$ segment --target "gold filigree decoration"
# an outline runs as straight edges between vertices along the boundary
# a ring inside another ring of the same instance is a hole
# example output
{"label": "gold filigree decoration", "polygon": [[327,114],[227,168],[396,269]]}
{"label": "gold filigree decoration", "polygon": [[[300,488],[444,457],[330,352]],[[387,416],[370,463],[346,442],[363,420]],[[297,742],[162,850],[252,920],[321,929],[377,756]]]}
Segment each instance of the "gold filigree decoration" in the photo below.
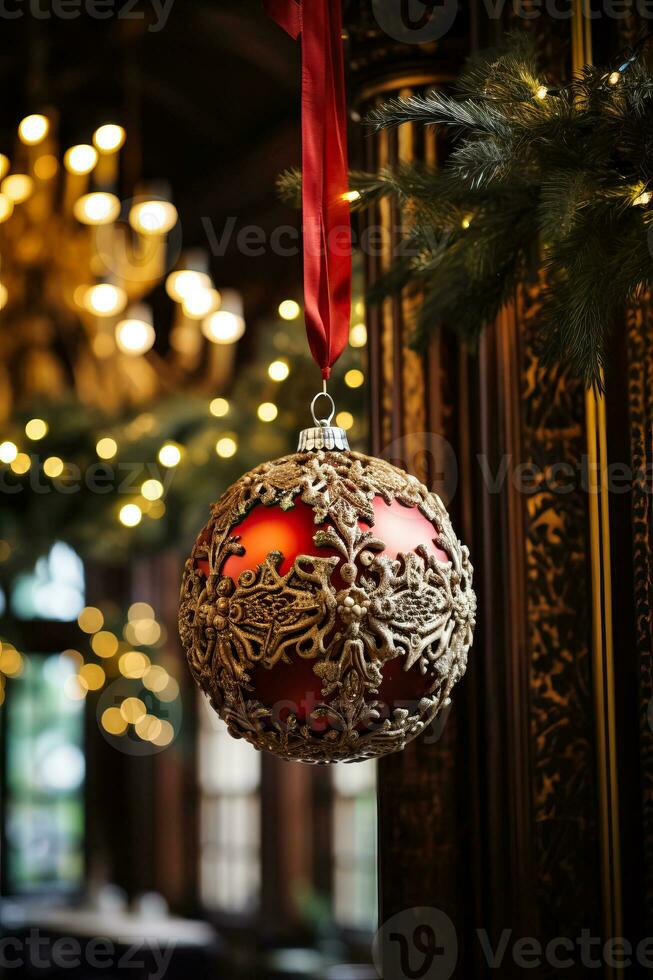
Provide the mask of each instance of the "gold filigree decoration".
{"label": "gold filigree decoration", "polygon": [[[384,461],[354,452],[301,452],[258,467],[238,480],[212,507],[211,518],[199,536],[186,566],[181,592],[180,633],[193,675],[233,734],[285,758],[309,762],[349,761],[379,756],[401,749],[431,723],[440,709],[450,703],[451,689],[464,673],[473,631],[476,606],[468,550],[456,539],[445,506],[416,479]],[[312,508],[316,525],[315,544],[336,552],[336,557],[296,556],[289,572],[281,574],[282,553],[273,551],[260,566],[240,573],[236,581],[221,573],[226,559],[234,553],[244,554],[237,533],[238,525],[256,504],[290,510],[298,499]],[[294,658],[309,660],[322,685],[320,702],[302,715],[301,709],[284,713],[258,701],[252,672],[259,666],[269,670]],[[449,558],[441,561],[424,546],[393,559],[384,554],[385,543],[375,535],[373,501],[376,495],[418,509],[434,526],[433,541]],[[412,705],[386,707],[378,697],[385,664],[401,657],[403,669],[420,671],[427,693]]]}

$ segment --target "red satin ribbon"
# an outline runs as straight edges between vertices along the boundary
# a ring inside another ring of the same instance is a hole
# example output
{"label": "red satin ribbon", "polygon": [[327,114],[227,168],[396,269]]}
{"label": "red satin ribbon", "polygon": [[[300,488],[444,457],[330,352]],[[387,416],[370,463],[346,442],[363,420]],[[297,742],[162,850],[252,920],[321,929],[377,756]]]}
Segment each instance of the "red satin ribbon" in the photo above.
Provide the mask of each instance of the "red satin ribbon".
{"label": "red satin ribbon", "polygon": [[310,349],[325,379],[347,343],[349,334],[351,291],[351,247],[350,208],[346,196],[348,188],[347,123],[342,42],[341,0],[263,0],[266,11],[292,38],[302,38],[302,186],[305,316]]}

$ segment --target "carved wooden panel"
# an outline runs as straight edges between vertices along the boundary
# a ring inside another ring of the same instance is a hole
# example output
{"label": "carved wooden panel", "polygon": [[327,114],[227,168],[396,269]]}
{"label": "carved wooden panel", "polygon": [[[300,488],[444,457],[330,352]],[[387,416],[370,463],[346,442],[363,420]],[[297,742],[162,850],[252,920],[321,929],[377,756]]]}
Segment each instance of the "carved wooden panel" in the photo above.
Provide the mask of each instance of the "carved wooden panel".
{"label": "carved wooden panel", "polygon": [[644,837],[645,905],[645,929],[653,930],[653,714],[652,706],[653,690],[653,516],[651,508],[653,445],[653,311],[649,304],[628,309],[626,321],[628,368],[628,391],[631,461],[635,478],[632,494],[632,517],[635,625],[635,639],[638,659],[639,681],[642,820]]}
{"label": "carved wooden panel", "polygon": [[534,465],[534,491],[524,495],[526,563],[526,594],[530,672],[530,717],[533,784],[533,817],[538,917],[543,936],[574,935],[601,922],[596,815],[596,762],[593,747],[594,727],[591,683],[588,554],[585,496],[581,484],[581,462],[585,452],[583,387],[565,372],[543,367],[535,352],[539,282],[521,289],[518,315],[522,356],[521,382],[523,459]]}

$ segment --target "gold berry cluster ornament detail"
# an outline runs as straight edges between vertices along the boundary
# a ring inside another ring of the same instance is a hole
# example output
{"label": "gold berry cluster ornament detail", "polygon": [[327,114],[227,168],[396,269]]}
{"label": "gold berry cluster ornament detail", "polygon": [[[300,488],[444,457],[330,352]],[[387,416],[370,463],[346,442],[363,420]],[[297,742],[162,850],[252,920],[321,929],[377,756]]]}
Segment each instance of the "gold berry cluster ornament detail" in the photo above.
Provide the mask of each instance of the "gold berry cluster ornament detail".
{"label": "gold berry cluster ornament detail", "polygon": [[413,477],[384,461],[347,450],[344,431],[324,426],[303,432],[298,453],[262,465],[243,476],[218,500],[187,561],[181,593],[180,633],[192,674],[233,735],[287,759],[316,763],[360,760],[395,752],[424,730],[450,699],[451,690],[465,672],[476,608],[468,549],[457,540],[443,502]]}

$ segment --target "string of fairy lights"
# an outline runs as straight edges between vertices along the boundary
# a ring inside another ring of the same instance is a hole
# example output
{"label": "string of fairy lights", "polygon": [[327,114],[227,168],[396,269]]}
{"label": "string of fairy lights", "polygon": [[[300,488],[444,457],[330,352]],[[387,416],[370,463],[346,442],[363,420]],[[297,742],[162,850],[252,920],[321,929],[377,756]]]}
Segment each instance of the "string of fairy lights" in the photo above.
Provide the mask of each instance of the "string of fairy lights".
{"label": "string of fairy lights", "polygon": [[[604,73],[601,78],[601,85],[606,89],[617,90],[624,80],[625,75],[637,61],[653,35],[645,33],[634,45],[624,48],[614,61],[616,67]],[[550,97],[559,97],[563,92],[573,94],[576,82],[573,80],[566,85],[558,86],[543,84],[538,84],[533,95],[541,102]],[[647,206],[653,197],[653,192],[649,191],[643,181],[635,183],[629,190],[630,202],[633,206]],[[469,219],[466,226],[463,220],[463,228],[469,227]]]}
{"label": "string of fairy lights", "polygon": [[[17,438],[3,440],[0,444],[0,462],[6,465],[15,475],[24,476],[40,459],[32,450],[49,434],[49,423],[45,418],[36,417],[28,420],[24,427],[25,444],[21,444]],[[133,528],[139,525],[145,516],[156,521],[165,515],[164,484],[160,479],[149,476],[143,481],[137,496],[117,509],[116,518],[125,528]],[[185,458],[186,448],[183,444],[165,439],[158,450],[157,461],[165,469],[175,469]],[[98,460],[109,462],[116,460],[120,452],[119,440],[114,434],[99,432],[95,448]],[[238,452],[238,437],[236,432],[226,430],[217,434],[215,449],[217,456],[224,459],[232,458]],[[39,461],[43,474],[51,480],[65,479],[68,464],[61,456],[50,455]],[[267,370],[268,378],[276,385],[282,385],[291,376],[292,364],[288,357],[278,357],[271,361]],[[277,418],[279,409],[274,400],[268,399],[257,405],[256,416],[260,423],[269,424]],[[227,420],[232,406],[226,397],[219,396],[209,400],[208,411],[216,419]],[[303,312],[296,300],[288,299],[281,302],[278,312],[281,319],[287,321],[296,320]],[[199,306],[199,297],[188,284],[195,281],[197,290],[214,289],[202,280],[196,281],[190,276],[190,270],[185,270],[186,283],[183,299]],[[355,348],[363,348],[367,342],[367,329],[362,321],[353,324],[350,331],[350,345]],[[361,388],[365,380],[364,372],[358,368],[351,368],[345,373],[344,382],[351,389]],[[354,416],[348,410],[337,413],[336,424],[347,431],[355,424]],[[141,428],[147,427],[148,419],[146,415],[134,421]],[[173,272],[169,278],[173,278],[173,284],[178,284],[180,272]],[[229,336],[235,335],[231,325]],[[364,312],[359,303],[357,312]],[[222,327],[224,337],[227,328]]]}
{"label": "string of fairy lights", "polygon": [[[87,606],[80,612],[77,621],[81,633],[79,649],[67,649],[59,655],[66,679],[63,684],[63,694],[72,702],[82,701],[91,694],[98,695],[118,677],[133,683],[133,692],[124,694],[100,713],[98,722],[108,735],[116,737],[127,736],[163,749],[173,742],[177,734],[173,722],[161,713],[170,714],[170,708],[180,697],[179,683],[171,672],[161,664],[153,662],[154,653],[166,643],[165,629],[157,620],[153,609],[148,603],[138,602],[130,605],[127,622],[123,626],[121,636],[106,627],[104,614],[99,607]],[[27,666],[25,656],[11,643],[5,640],[0,643],[0,705],[5,701],[6,681],[21,678]]]}
{"label": "string of fairy lights", "polygon": [[[604,73],[601,78],[602,88],[616,90],[623,82],[624,76],[637,61],[646,45],[653,35],[648,34],[643,36],[631,47],[624,48],[614,61],[616,67]],[[543,102],[549,98],[559,98],[562,94],[573,95],[578,83],[574,78],[565,85],[553,85],[546,83],[535,83],[532,96],[536,100]],[[634,206],[647,206],[653,198],[653,192],[647,189],[646,185],[640,181],[631,186],[628,191],[630,198],[630,203]],[[463,216],[461,220],[461,229],[466,230],[470,228],[474,216],[471,212]]]}

